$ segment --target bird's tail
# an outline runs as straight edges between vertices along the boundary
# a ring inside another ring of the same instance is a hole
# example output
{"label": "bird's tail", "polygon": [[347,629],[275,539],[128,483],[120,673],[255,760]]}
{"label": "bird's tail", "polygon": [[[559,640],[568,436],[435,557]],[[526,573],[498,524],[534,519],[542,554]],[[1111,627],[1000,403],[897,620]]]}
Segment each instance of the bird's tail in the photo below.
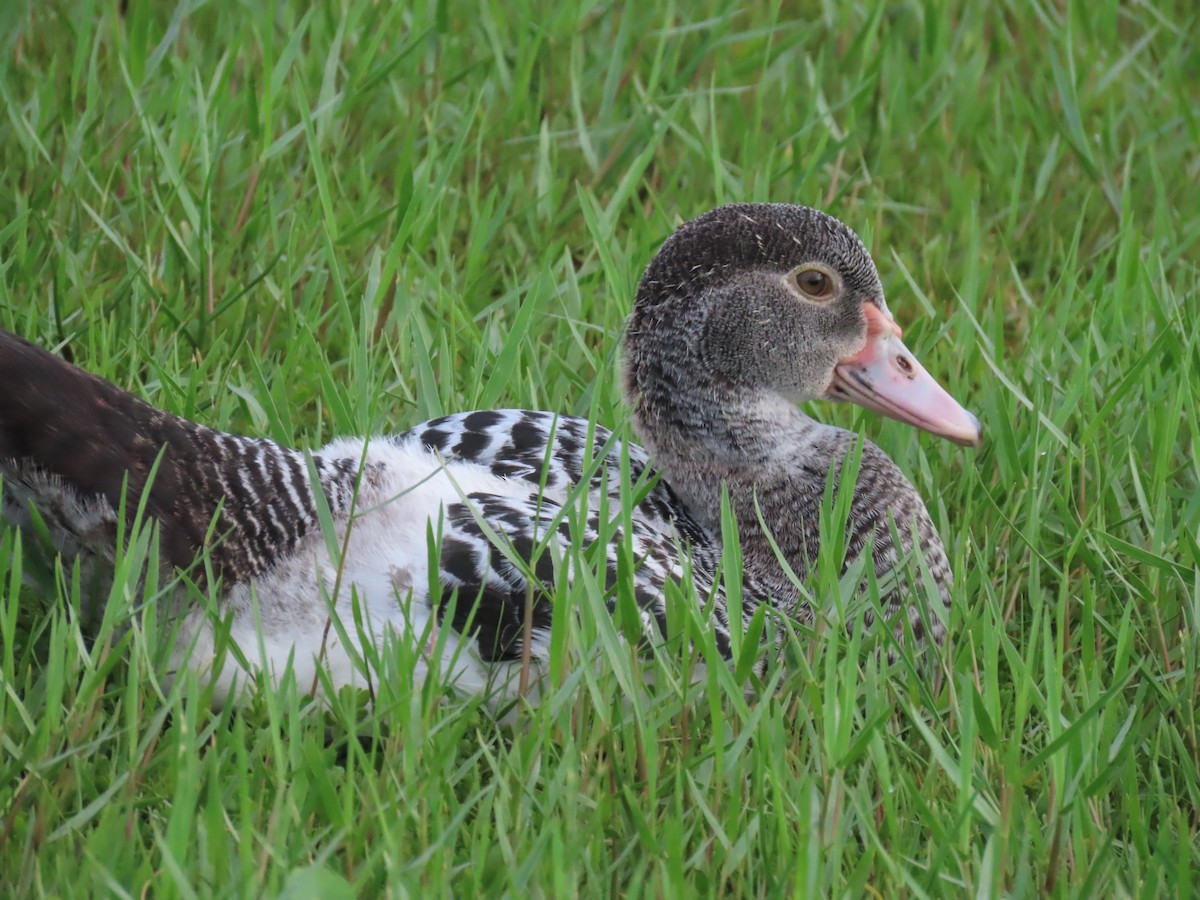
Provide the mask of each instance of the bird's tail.
{"label": "bird's tail", "polygon": [[[83,548],[93,553],[112,555],[122,501],[130,517],[139,504],[160,524],[160,545],[166,561],[184,570],[207,548],[214,573],[232,583],[263,572],[291,550],[317,524],[313,485],[305,455],[274,443],[226,434],[159,410],[106,381],[80,369],[21,338],[0,329],[0,473],[4,480],[4,513],[14,520],[28,519],[28,504],[33,504],[62,547]],[[314,456],[313,466],[319,482],[334,488],[343,472]]]}

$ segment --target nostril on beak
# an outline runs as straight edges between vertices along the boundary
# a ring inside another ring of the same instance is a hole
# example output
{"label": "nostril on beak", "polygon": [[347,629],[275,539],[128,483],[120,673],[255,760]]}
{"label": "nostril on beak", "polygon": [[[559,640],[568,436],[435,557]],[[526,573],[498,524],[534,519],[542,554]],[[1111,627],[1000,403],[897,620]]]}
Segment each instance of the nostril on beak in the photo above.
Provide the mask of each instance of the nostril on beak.
{"label": "nostril on beak", "polygon": [[902,354],[896,356],[896,363],[898,367],[908,378],[912,379],[915,375],[914,367],[908,358]]}

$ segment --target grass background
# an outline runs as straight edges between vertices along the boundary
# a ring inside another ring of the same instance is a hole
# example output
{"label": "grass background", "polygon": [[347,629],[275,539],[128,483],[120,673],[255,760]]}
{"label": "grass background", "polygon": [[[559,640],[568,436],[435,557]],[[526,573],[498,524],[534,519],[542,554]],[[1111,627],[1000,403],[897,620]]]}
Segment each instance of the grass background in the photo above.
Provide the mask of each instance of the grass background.
{"label": "grass background", "polygon": [[135,568],[118,574],[110,620],[93,644],[77,623],[78,588],[61,579],[20,587],[34,567],[12,530],[0,531],[0,894],[133,896],[455,894],[1033,895],[1189,895],[1196,890],[1200,796],[1200,574],[1198,242],[1200,238],[1200,13],[1191,2],[607,3],[162,2],[8,2],[0,9],[0,322],[173,411],[217,426],[314,447],[336,434],[401,429],[433,413],[500,404],[579,412],[627,428],[615,377],[617,338],[642,266],[677,222],[727,200],[791,200],[821,206],[857,228],[873,251],[910,347],[985,423],[987,444],[975,454],[848,409],[819,409],[822,418],[863,429],[897,459],[929,502],[957,569],[955,616],[940,690],[863,670],[861,651],[834,631],[818,636],[777,694],[747,705],[726,677],[709,688],[622,700],[632,661],[610,652],[509,733],[476,708],[404,679],[405,652],[373,708],[345,695],[322,714],[294,691],[258,694],[245,710],[211,713],[196,682],[159,683],[155,635],[110,627],[138,598]]}

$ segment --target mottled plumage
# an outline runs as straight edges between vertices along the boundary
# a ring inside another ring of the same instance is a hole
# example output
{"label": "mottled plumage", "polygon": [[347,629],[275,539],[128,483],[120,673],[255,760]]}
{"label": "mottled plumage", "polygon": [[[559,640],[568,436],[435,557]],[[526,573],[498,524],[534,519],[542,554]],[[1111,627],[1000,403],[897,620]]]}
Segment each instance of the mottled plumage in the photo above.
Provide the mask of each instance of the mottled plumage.
{"label": "mottled plumage", "polygon": [[[731,628],[718,578],[722,489],[736,516],[744,558],[744,616],[764,602],[795,618],[809,614],[771,542],[798,576],[805,577],[820,547],[820,508],[832,467],[835,477],[855,436],[810,420],[795,403],[822,397],[852,400],[962,442],[978,440],[978,425],[934,384],[898,341],[870,255],[849,228],[819,212],[792,205],[725,206],[679,228],[651,263],[640,285],[625,341],[625,385],[644,450],[583,419],[522,410],[475,411],[437,418],[397,436],[338,440],[311,454],[215,431],[164,412],[22,340],[0,331],[0,460],[5,518],[27,527],[35,505],[64,555],[103,560],[113,557],[123,489],[129,510],[141,500],[160,527],[164,560],[203,585],[207,572],[194,564],[204,550],[232,636],[253,663],[276,675],[288,663],[307,686],[321,663],[337,685],[361,682],[350,643],[424,639],[458,689],[507,700],[544,658],[549,644],[552,583],[575,573],[556,571],[554,544],[592,547],[612,611],[620,587],[633,596],[646,643],[666,635],[665,583],[691,575],[723,652],[728,652]],[[897,561],[916,547],[947,605],[952,581],[944,550],[920,498],[882,451],[865,442],[846,531],[847,565],[867,552],[886,589],[888,617],[901,610],[919,640],[928,622],[940,641],[943,615],[929,615],[906,580],[887,580]],[[179,663],[206,670],[215,652],[211,614],[186,605],[183,592],[170,617],[181,624]],[[337,530],[332,542],[319,528],[324,503]],[[240,672],[227,663],[219,679],[222,694]],[[431,533],[435,540],[436,572],[429,572]],[[432,640],[448,627],[453,639]]]}

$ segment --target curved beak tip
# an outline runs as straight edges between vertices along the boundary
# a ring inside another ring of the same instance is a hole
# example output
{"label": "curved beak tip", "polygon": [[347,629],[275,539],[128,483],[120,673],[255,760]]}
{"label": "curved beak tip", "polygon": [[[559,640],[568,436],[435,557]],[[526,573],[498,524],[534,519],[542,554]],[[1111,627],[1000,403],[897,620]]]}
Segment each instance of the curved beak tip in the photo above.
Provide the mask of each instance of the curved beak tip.
{"label": "curved beak tip", "polygon": [[982,445],[983,437],[983,431],[982,426],[977,417],[970,413],[964,411],[969,422],[969,426],[946,436],[954,442],[962,446],[977,448]]}

